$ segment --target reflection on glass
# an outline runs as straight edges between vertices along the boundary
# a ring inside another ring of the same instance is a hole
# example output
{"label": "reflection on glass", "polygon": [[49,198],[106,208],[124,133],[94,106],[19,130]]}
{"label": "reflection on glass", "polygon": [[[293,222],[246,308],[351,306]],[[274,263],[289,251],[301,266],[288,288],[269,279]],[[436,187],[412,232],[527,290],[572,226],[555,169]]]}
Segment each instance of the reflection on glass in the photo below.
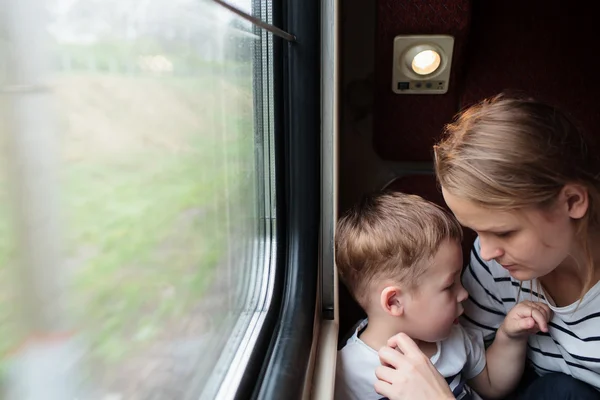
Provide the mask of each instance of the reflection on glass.
{"label": "reflection on glass", "polygon": [[[260,40],[252,26],[208,1],[168,0],[53,0],[49,2],[53,92],[61,162],[59,181],[64,237],[64,262],[59,273],[68,278],[66,312],[84,346],[84,355],[77,363],[82,399],[179,399],[201,389],[210,375],[240,314],[244,311],[248,292],[254,290],[261,271],[255,267],[257,238],[264,234],[260,213],[265,203],[264,171],[255,166],[262,165],[263,141],[254,129],[253,49]],[[14,233],[10,226],[6,175],[0,182],[0,351],[6,354],[23,340],[13,323],[18,319],[10,297],[13,278],[6,275],[15,262],[13,247]],[[251,0],[233,2],[249,13]]]}

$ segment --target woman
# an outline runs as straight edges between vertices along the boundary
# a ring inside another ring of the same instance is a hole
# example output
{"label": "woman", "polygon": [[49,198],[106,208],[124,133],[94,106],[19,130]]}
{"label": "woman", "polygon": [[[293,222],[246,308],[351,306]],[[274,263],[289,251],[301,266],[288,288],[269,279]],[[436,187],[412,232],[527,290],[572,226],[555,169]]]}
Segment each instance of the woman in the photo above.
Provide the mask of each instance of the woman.
{"label": "woman", "polygon": [[[471,261],[463,273],[463,284],[471,296],[466,302],[462,323],[467,328],[481,331],[487,340],[491,339],[507,312],[518,302],[524,299],[548,303],[554,314],[549,333],[530,336],[528,344],[528,362],[535,372],[533,382],[519,389],[516,397],[525,399],[538,398],[599,398],[600,378],[600,200],[600,155],[591,149],[591,144],[565,115],[554,107],[529,99],[511,98],[501,95],[469,108],[447,127],[444,139],[434,148],[436,173],[445,201],[460,222],[478,233],[471,256]],[[378,371],[377,391],[391,399],[434,399],[453,398],[448,387],[428,360],[405,335],[396,335],[379,354],[383,365]]]}

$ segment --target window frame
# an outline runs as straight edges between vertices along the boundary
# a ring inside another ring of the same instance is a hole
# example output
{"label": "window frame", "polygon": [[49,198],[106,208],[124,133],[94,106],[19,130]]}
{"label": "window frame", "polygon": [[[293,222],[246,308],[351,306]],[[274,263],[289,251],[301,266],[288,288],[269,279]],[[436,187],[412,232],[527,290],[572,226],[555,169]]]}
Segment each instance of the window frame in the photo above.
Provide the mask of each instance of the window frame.
{"label": "window frame", "polygon": [[[276,40],[275,96],[277,188],[278,248],[277,252],[279,292],[273,298],[274,303],[272,311],[277,323],[267,350],[263,355],[264,364],[252,395],[252,399],[267,399],[280,398],[284,392],[286,398],[301,398],[310,368],[319,282],[319,257],[321,193],[320,160],[321,153],[320,34],[320,10],[320,2],[313,0],[285,0],[273,2],[275,25],[296,36],[296,42],[283,44],[281,39]],[[275,303],[279,303],[280,308],[275,315]]]}
{"label": "window frame", "polygon": [[[273,288],[271,301],[262,324],[256,338],[242,377],[235,391],[234,399],[247,399],[252,394],[261,378],[264,368],[265,360],[270,353],[271,342],[276,329],[282,304],[285,274],[286,234],[285,213],[286,215],[285,200],[284,160],[283,121],[284,104],[283,76],[284,40],[255,26],[255,33],[264,37],[265,34],[271,36],[272,50],[273,96],[272,103],[275,157],[274,173],[275,177],[275,198],[270,200],[275,201],[274,213],[276,224],[276,229],[271,225],[274,250],[275,271],[273,278]],[[282,26],[282,14],[281,1],[273,0],[271,14],[270,23],[278,27]],[[255,129],[263,129],[262,123],[259,119],[263,118],[262,107],[262,96],[255,96],[254,103],[261,112],[255,112]],[[265,72],[261,63],[254,63],[254,84],[261,84]],[[268,20],[261,10],[261,0],[253,0],[252,15],[266,22]],[[255,46],[255,58],[263,56],[260,41]],[[264,224],[272,224],[272,217],[265,216]]]}
{"label": "window frame", "polygon": [[[262,304],[253,314],[260,314],[262,320],[249,325],[241,321],[240,329],[232,331],[232,336],[228,339],[244,356],[232,359],[227,358],[216,367],[222,370],[214,372],[214,378],[220,378],[218,383],[214,382],[210,389],[202,391],[201,398],[208,398],[212,395],[221,398],[245,399],[252,393],[262,372],[265,358],[275,331],[282,302],[283,283],[285,276],[284,244],[286,239],[284,227],[284,193],[282,177],[283,159],[282,141],[279,137],[282,131],[283,95],[281,81],[283,40],[254,24],[252,33],[261,39],[254,43],[253,68],[253,98],[255,146],[255,151],[261,154],[256,160],[256,185],[260,186],[265,198],[258,205],[259,224],[263,225],[254,244],[252,270],[263,274],[258,285],[254,285],[254,289],[260,291],[259,300]],[[280,3],[276,0],[272,0],[270,11],[268,1],[252,0],[252,16],[274,26],[280,26],[281,20]],[[269,165],[270,151],[270,144],[265,142],[270,131],[268,124],[273,124],[274,165]],[[263,89],[268,85],[272,85],[272,97]],[[236,332],[244,336],[242,343],[234,337]],[[255,293],[248,293],[250,297],[257,297]],[[241,365],[233,365],[236,361],[241,361]],[[273,114],[273,119],[269,120],[269,114]],[[272,52],[269,56],[269,45]]]}

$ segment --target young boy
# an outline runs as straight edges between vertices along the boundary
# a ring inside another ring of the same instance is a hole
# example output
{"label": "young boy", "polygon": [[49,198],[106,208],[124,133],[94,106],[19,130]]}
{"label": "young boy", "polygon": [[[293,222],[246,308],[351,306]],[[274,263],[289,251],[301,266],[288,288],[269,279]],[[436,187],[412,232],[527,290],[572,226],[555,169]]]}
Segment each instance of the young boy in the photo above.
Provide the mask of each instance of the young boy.
{"label": "young boy", "polygon": [[482,337],[467,332],[457,322],[463,311],[461,304],[468,296],[460,281],[463,260],[461,247],[462,229],[454,217],[436,205],[417,196],[398,193],[380,193],[365,197],[339,220],[336,235],[336,262],[340,276],[357,301],[366,312],[368,318],[361,322],[352,336],[338,353],[336,377],[336,400],[377,400],[382,398],[374,390],[375,370],[380,364],[377,351],[386,345],[388,339],[400,332],[404,332],[416,342],[421,350],[445,378],[457,399],[502,398],[515,388],[523,373],[528,335],[541,330],[547,333],[547,323],[551,317],[550,309],[543,303],[522,302],[511,310],[498,330],[494,342],[485,351]]}

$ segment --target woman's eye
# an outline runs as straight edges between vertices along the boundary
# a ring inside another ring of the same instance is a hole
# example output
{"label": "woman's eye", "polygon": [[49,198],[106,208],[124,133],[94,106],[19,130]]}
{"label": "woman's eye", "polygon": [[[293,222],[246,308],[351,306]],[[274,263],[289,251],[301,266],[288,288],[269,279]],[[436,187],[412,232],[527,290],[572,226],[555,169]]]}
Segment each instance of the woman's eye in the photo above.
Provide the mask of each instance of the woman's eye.
{"label": "woman's eye", "polygon": [[502,232],[496,233],[496,236],[503,238],[508,237],[515,231],[508,231],[506,232]]}

